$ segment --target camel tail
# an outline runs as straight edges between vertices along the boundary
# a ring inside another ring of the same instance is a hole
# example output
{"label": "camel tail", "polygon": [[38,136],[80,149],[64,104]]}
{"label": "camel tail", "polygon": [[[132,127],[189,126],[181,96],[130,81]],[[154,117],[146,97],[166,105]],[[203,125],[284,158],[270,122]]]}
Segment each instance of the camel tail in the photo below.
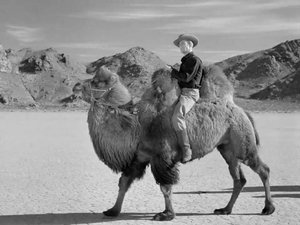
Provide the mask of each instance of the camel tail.
{"label": "camel tail", "polygon": [[255,124],[254,120],[250,113],[247,111],[245,111],[246,114],[249,119],[250,120],[253,127],[255,134],[256,144],[259,148],[260,144],[260,138],[257,130]]}

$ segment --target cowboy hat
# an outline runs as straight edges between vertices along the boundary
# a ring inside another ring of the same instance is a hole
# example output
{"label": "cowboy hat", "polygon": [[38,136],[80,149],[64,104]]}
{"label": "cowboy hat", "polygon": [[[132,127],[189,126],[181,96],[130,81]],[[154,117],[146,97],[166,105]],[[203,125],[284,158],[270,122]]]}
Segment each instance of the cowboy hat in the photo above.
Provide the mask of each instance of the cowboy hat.
{"label": "cowboy hat", "polygon": [[179,47],[179,43],[183,40],[190,41],[193,43],[193,47],[195,47],[198,43],[198,38],[195,36],[191,34],[183,34],[179,35],[177,39],[173,42],[175,46],[176,45],[178,47]]}

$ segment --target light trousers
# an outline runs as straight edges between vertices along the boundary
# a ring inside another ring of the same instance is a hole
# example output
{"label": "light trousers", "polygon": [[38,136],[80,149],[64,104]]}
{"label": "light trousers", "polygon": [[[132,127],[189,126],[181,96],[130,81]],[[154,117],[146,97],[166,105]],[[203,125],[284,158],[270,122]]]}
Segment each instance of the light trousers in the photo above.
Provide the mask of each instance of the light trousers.
{"label": "light trousers", "polygon": [[194,105],[199,99],[200,98],[199,93],[199,89],[183,88],[181,91],[181,95],[177,104],[175,107],[172,118],[172,123],[175,130],[177,131],[186,129],[186,125],[185,118],[186,115],[191,109]]}

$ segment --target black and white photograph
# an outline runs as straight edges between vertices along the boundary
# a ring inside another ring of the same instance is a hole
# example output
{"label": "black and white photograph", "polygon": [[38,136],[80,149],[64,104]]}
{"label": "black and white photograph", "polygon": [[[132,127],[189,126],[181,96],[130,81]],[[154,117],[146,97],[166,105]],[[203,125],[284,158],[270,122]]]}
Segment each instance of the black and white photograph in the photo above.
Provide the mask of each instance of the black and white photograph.
{"label": "black and white photograph", "polygon": [[0,0],[0,225],[141,224],[280,225],[300,225],[300,0],[151,0]]}

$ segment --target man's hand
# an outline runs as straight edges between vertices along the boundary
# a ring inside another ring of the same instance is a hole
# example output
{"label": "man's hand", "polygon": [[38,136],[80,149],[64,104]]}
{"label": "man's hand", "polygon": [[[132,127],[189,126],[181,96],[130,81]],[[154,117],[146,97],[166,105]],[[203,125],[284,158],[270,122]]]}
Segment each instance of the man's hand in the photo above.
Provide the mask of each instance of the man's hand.
{"label": "man's hand", "polygon": [[172,65],[166,64],[165,67],[170,70],[171,70],[171,77],[176,79],[176,71],[177,71]]}
{"label": "man's hand", "polygon": [[166,64],[165,67],[170,70],[173,69],[171,65]]}

